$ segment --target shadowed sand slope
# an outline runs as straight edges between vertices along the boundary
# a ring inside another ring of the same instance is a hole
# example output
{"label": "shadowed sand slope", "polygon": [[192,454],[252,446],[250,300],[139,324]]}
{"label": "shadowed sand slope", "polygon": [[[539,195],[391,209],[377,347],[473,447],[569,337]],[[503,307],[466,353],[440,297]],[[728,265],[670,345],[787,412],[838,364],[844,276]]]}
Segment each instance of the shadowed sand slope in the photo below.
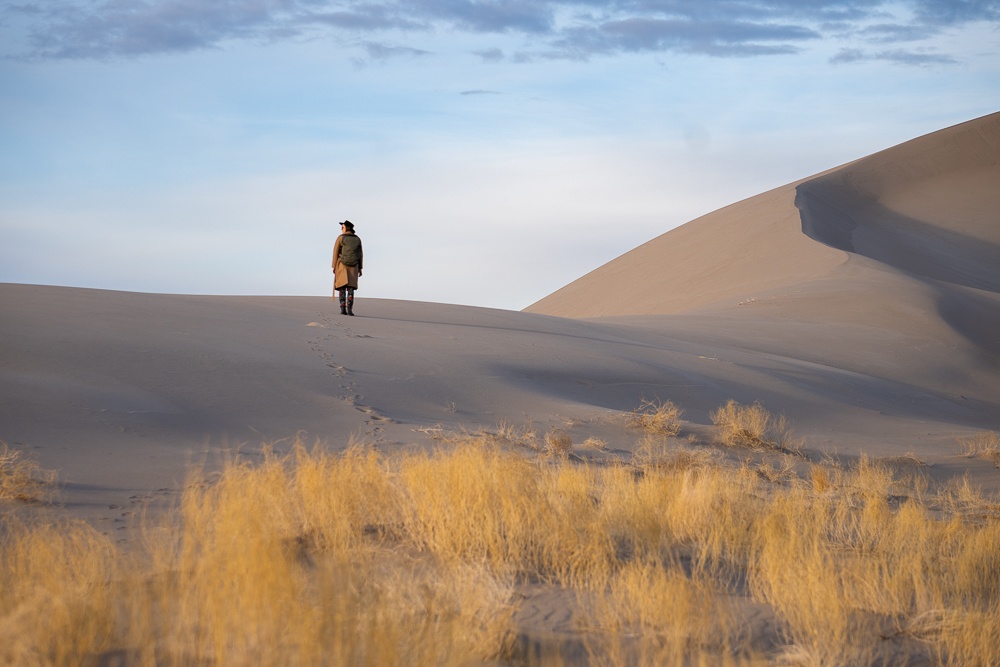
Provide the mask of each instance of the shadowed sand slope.
{"label": "shadowed sand slope", "polygon": [[922,137],[799,184],[796,204],[802,212],[803,231],[810,237],[832,247],[865,256],[915,276],[995,292],[1000,289],[1000,116],[996,114]]}
{"label": "shadowed sand slope", "polygon": [[[530,306],[526,311],[574,318],[678,313],[701,309],[725,309],[763,297],[809,291],[820,281],[835,281],[818,291],[848,295],[860,312],[880,309],[885,300],[911,299],[916,307],[937,303],[944,319],[967,320],[991,309],[1000,284],[1000,114],[994,114],[910,141],[828,172],[774,190],[716,211],[667,233],[614,260]],[[852,316],[834,300],[831,320]],[[986,346],[994,333],[965,332]],[[971,288],[976,292],[956,291],[952,287]]]}

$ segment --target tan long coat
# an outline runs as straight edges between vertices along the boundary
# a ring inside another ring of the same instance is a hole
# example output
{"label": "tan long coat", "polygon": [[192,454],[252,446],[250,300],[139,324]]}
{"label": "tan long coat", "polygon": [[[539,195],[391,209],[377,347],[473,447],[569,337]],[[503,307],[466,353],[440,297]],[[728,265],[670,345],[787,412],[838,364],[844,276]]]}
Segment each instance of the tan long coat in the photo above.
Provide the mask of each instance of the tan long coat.
{"label": "tan long coat", "polygon": [[346,266],[339,261],[343,236],[346,234],[341,234],[336,240],[334,245],[332,267],[334,271],[334,290],[346,288],[358,289],[358,280],[362,272],[363,264],[363,251],[359,251],[359,263],[355,266]]}

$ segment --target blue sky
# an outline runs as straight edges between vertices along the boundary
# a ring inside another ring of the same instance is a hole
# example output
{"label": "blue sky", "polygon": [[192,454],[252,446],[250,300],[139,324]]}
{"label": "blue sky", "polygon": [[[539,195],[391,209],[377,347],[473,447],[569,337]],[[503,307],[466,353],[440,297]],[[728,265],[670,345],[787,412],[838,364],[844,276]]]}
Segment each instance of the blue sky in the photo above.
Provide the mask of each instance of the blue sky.
{"label": "blue sky", "polygon": [[760,0],[481,1],[173,0],[15,0],[0,7],[0,280],[142,291],[218,294],[328,294],[330,286],[329,254],[341,219],[353,220],[366,246],[366,270],[360,295],[519,309],[645,241],[717,208],[904,141],[1000,109],[1000,1]]}

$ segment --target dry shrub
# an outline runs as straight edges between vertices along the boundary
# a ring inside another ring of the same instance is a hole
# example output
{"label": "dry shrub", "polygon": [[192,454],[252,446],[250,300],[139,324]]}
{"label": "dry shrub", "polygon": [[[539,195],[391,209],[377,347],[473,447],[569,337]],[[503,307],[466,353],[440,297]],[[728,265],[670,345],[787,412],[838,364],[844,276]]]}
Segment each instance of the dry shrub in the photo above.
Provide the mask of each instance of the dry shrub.
{"label": "dry shrub", "polygon": [[55,472],[45,470],[36,462],[29,459],[25,459],[20,451],[11,449],[6,442],[0,441],[0,500],[9,499],[25,502],[40,502],[49,499],[54,493]]}
{"label": "dry shrub", "polygon": [[996,519],[1000,518],[1000,503],[996,497],[991,498],[984,495],[980,489],[972,485],[967,473],[961,477],[949,479],[945,486],[937,491],[930,500],[935,506],[946,512],[957,516],[991,518]]}
{"label": "dry shrub", "polygon": [[[529,426],[518,425],[502,419],[498,424],[495,431],[483,433],[485,439],[496,444],[519,446],[538,451],[539,447],[537,432]],[[454,444],[461,444],[476,438],[466,438],[455,439]]]}
{"label": "dry shrub", "polygon": [[901,467],[920,468],[927,467],[928,464],[917,456],[914,452],[906,452],[905,454],[883,459],[884,463],[895,465]]}
{"label": "dry shrub", "polygon": [[677,435],[680,431],[682,426],[681,418],[684,411],[670,401],[650,400],[643,399],[640,406],[634,410],[625,414],[626,422],[629,427],[640,429],[647,433],[668,437]]}
{"label": "dry shrub", "polygon": [[756,466],[756,470],[759,475],[766,480],[772,483],[780,483],[789,481],[795,477],[795,460],[788,456],[784,456],[780,463],[769,461],[763,461]]}
{"label": "dry shrub", "polygon": [[812,483],[813,490],[817,493],[825,493],[834,486],[834,474],[832,474],[830,469],[825,466],[815,465],[809,466],[809,478]]}
{"label": "dry shrub", "polygon": [[963,447],[963,455],[969,458],[981,458],[989,460],[994,463],[996,467],[1000,468],[1000,434],[993,432],[982,432],[971,438],[960,440],[960,443]]}
{"label": "dry shrub", "polygon": [[894,494],[898,482],[895,475],[895,471],[886,462],[872,459],[862,452],[856,466],[848,470],[845,481],[851,491],[867,499],[881,498],[886,499]]}
{"label": "dry shrub", "polygon": [[755,449],[766,449],[797,452],[800,445],[792,439],[790,424],[784,416],[774,417],[756,401],[750,405],[743,405],[731,400],[722,407],[711,413],[710,417],[717,430],[721,443],[730,446],[743,446]]}
{"label": "dry shrub", "polygon": [[566,432],[556,429],[546,433],[545,438],[546,449],[547,453],[553,456],[563,457],[567,456],[572,452],[573,446],[572,438]]}
{"label": "dry shrub", "polygon": [[674,447],[669,446],[662,438],[646,436],[634,451],[632,460],[633,464],[642,469],[653,469],[651,468],[682,470],[713,465],[716,463],[716,454],[709,450]]}
{"label": "dry shrub", "polygon": [[590,448],[603,452],[608,451],[608,443],[600,438],[592,437],[588,437],[582,444],[583,447]]}

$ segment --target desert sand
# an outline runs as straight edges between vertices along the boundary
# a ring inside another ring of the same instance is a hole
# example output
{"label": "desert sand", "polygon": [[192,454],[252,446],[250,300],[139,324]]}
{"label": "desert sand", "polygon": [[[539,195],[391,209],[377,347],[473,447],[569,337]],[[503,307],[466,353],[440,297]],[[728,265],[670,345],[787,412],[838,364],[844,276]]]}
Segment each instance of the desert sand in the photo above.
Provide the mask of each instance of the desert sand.
{"label": "desert sand", "polygon": [[1000,113],[929,135],[705,215],[624,255],[520,312],[358,297],[360,317],[342,318],[329,299],[298,297],[227,297],[138,294],[15,284],[0,285],[0,438],[60,472],[68,508],[90,515],[135,495],[180,485],[187,465],[205,451],[307,434],[340,448],[353,438],[391,447],[426,441],[430,429],[474,429],[504,421],[546,428],[574,423],[587,430],[646,399],[670,400],[684,408],[692,427],[709,425],[708,412],[728,400],[755,402],[790,418],[807,449],[894,456],[910,452],[944,466],[955,463],[955,439],[1000,425]]}
{"label": "desert sand", "polygon": [[[986,490],[1000,489],[1000,473],[990,462],[962,457],[958,440],[1000,427],[1000,113],[938,132],[726,207],[666,233],[586,275],[521,312],[368,298],[359,290],[356,317],[342,317],[331,299],[315,297],[243,297],[146,294],[18,284],[0,284],[0,439],[59,474],[62,507],[113,534],[125,526],[128,514],[146,499],[177,494],[192,463],[219,461],[218,453],[236,447],[252,450],[269,441],[280,449],[298,436],[340,450],[352,442],[369,442],[385,452],[433,444],[438,434],[518,424],[543,432],[559,427],[572,437],[578,458],[606,456],[581,445],[588,436],[605,439],[612,454],[627,458],[636,441],[624,435],[619,416],[646,400],[669,400],[684,409],[685,433],[711,442],[710,412],[729,400],[760,404],[789,418],[808,458],[828,454],[890,458],[911,455],[940,477],[964,474]],[[559,599],[533,606],[533,613],[558,620]]]}

